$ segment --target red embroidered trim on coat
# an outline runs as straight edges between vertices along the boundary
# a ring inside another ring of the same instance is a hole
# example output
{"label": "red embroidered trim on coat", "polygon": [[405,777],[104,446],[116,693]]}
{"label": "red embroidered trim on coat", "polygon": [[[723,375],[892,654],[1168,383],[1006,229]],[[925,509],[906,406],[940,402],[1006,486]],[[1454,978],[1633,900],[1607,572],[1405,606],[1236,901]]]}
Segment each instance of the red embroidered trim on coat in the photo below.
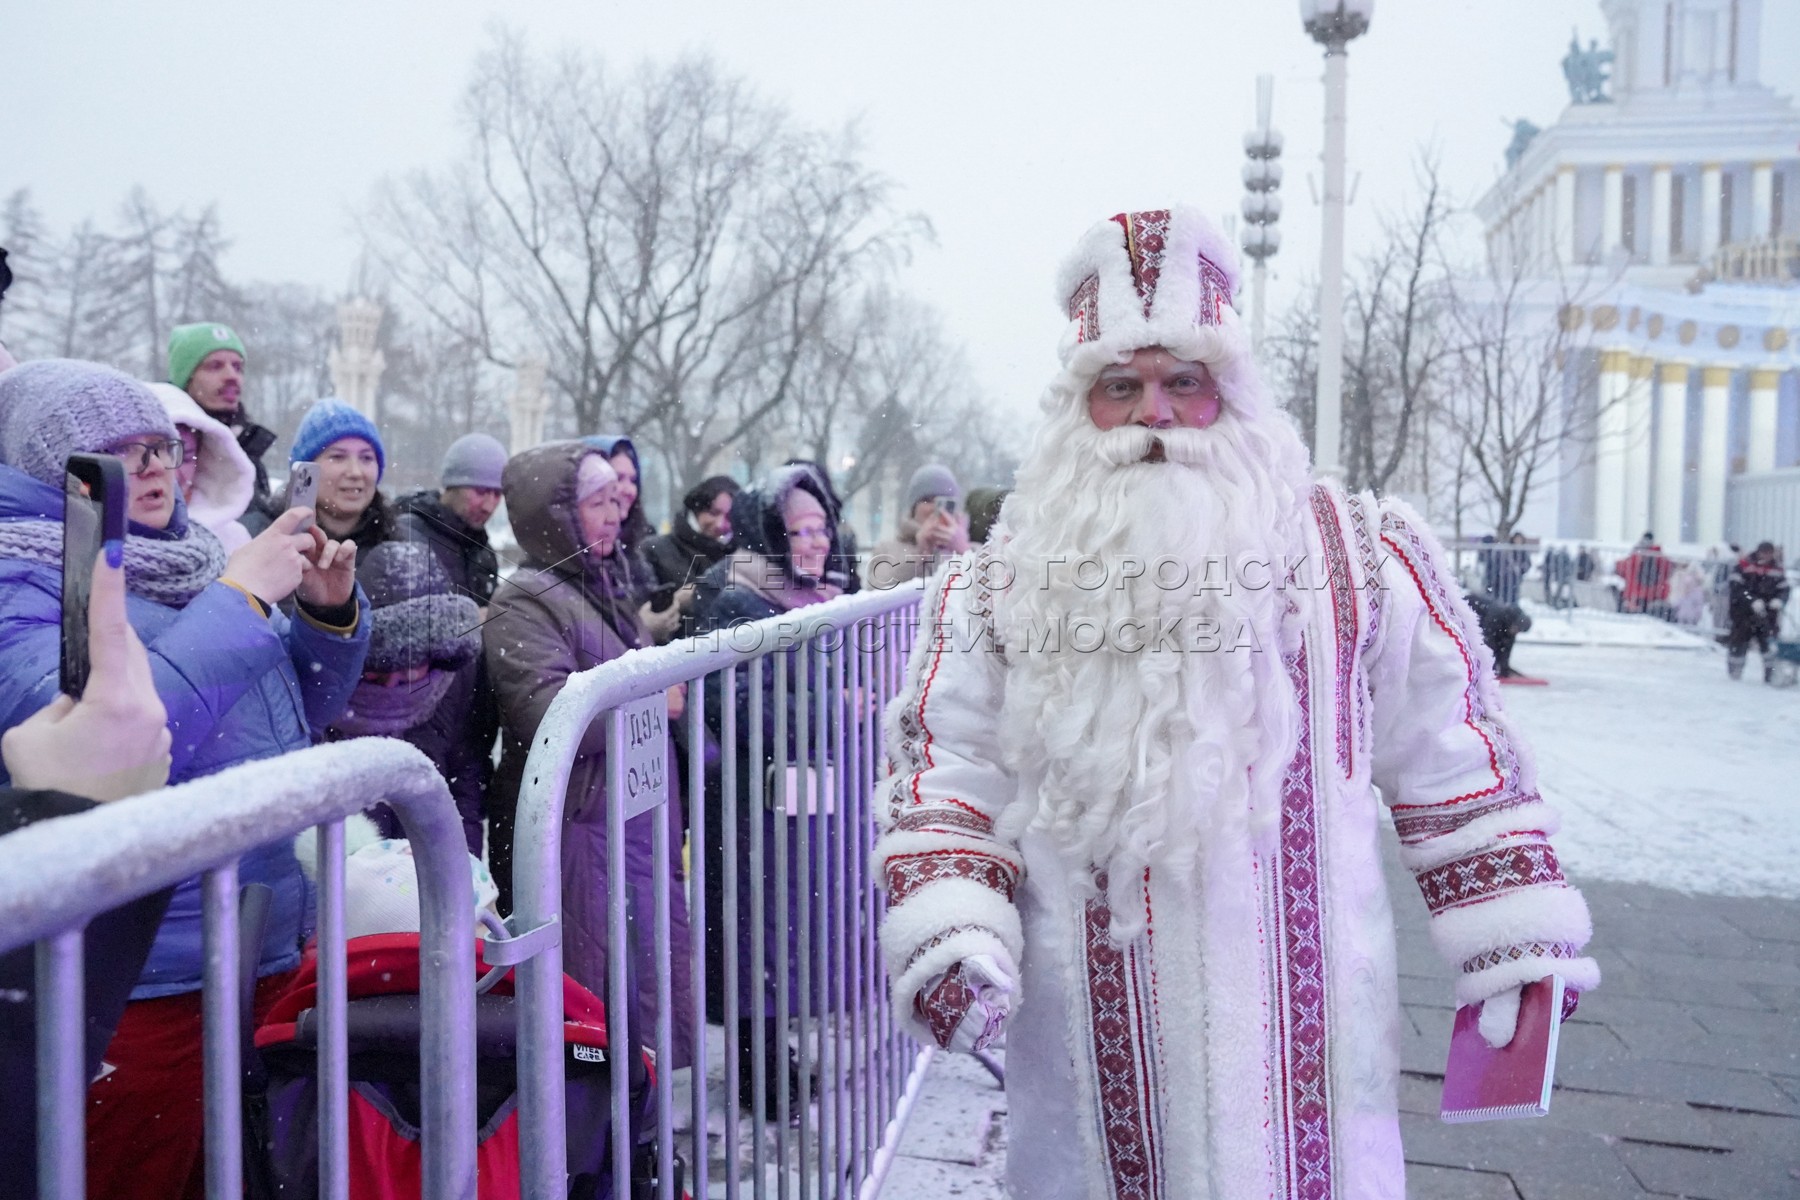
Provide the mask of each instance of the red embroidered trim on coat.
{"label": "red embroidered trim on coat", "polygon": [[1310,713],[1309,672],[1304,644],[1287,665],[1298,697],[1300,742],[1283,780],[1280,851],[1277,857],[1276,1004],[1280,1096],[1277,1111],[1281,1121],[1277,1139],[1284,1162],[1283,1195],[1298,1200],[1330,1200],[1333,1194],[1324,942]]}
{"label": "red embroidered trim on coat", "polygon": [[964,979],[961,962],[953,965],[929,992],[922,991],[914,997],[914,1010],[926,1024],[939,1047],[948,1049],[956,1031],[975,1000],[975,995]]}
{"label": "red embroidered trim on coat", "polygon": [[961,831],[984,835],[993,831],[993,820],[978,812],[952,803],[936,804],[928,802],[905,810],[893,819],[890,829],[911,832],[948,832]]}
{"label": "red embroidered trim on coat", "polygon": [[887,862],[886,872],[891,904],[901,904],[925,885],[947,879],[967,879],[982,885],[1011,901],[1017,876],[1014,868],[1003,860],[967,850],[951,850],[892,856]]}
{"label": "red embroidered trim on coat", "polygon": [[1324,550],[1333,614],[1334,666],[1333,687],[1337,765],[1347,775],[1353,773],[1352,687],[1358,642],[1354,587],[1350,574],[1349,557],[1332,497],[1324,486],[1314,486],[1311,498],[1314,516],[1319,529]]}
{"label": "red embroidered trim on coat", "polygon": [[1574,944],[1566,942],[1530,942],[1489,950],[1465,961],[1461,967],[1462,973],[1472,973],[1532,957],[1566,959],[1578,958],[1579,950]]}
{"label": "red embroidered trim on coat", "polygon": [[1505,847],[1468,856],[1418,873],[1418,885],[1432,914],[1449,909],[1494,899],[1508,891],[1543,885],[1567,886],[1552,846],[1545,841]]}
{"label": "red embroidered trim on coat", "polygon": [[1475,802],[1456,803],[1449,810],[1434,806],[1393,805],[1393,815],[1396,831],[1403,845],[1414,846],[1435,837],[1458,830],[1477,819],[1512,809],[1540,803],[1542,798],[1535,790],[1482,798]]}
{"label": "red embroidered trim on coat", "polygon": [[1195,323],[1202,325],[1218,325],[1223,323],[1223,311],[1231,304],[1231,289],[1229,281],[1224,272],[1203,256],[1199,260],[1200,293]]}
{"label": "red embroidered trim on coat", "polygon": [[1110,910],[1105,897],[1106,881],[1103,875],[1095,883],[1101,893],[1086,904],[1081,918],[1085,954],[1089,1027],[1101,1139],[1107,1163],[1112,1200],[1157,1200],[1165,1194],[1160,1139],[1159,1087],[1154,1077],[1156,1062],[1152,1021],[1141,975],[1151,943],[1148,932],[1125,949],[1118,946],[1110,935]]}

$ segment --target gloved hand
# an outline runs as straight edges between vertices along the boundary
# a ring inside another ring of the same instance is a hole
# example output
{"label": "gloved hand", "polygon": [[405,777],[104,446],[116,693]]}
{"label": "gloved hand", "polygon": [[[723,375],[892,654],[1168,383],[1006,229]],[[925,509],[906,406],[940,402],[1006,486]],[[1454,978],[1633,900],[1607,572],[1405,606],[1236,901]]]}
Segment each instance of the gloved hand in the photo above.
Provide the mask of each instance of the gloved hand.
{"label": "gloved hand", "polygon": [[972,955],[927,983],[914,998],[915,1011],[926,1023],[941,1048],[966,1052],[984,1050],[998,1038],[1016,992],[1016,982],[989,954]]}
{"label": "gloved hand", "polygon": [[1783,601],[1779,598],[1773,598],[1768,603],[1768,607],[1771,612],[1779,612],[1783,606]]}
{"label": "gloved hand", "polygon": [[[1515,1034],[1522,988],[1516,987],[1491,997],[1482,1003],[1478,1021],[1478,1030],[1489,1045],[1497,1049],[1508,1045]],[[1565,986],[1560,1020],[1566,1021],[1575,1011],[1579,1001],[1579,992]]]}
{"label": "gloved hand", "polygon": [[1759,598],[1752,601],[1751,607],[1753,612],[1758,615],[1762,615],[1766,610],[1767,606],[1764,600]]}

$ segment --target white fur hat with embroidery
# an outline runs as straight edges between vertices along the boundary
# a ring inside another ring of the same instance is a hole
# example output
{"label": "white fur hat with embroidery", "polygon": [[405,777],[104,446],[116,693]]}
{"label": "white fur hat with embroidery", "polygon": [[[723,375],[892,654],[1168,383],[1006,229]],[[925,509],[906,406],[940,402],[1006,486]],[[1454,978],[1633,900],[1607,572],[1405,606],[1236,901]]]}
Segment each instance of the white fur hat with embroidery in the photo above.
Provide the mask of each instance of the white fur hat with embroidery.
{"label": "white fur hat with embroidery", "polygon": [[1239,262],[1232,244],[1197,208],[1180,206],[1170,209],[1120,213],[1089,228],[1064,262],[1057,275],[1057,300],[1069,320],[1058,348],[1067,388],[1083,394],[1104,367],[1125,360],[1136,349],[1160,346],[1183,359],[1223,368],[1248,354],[1248,346],[1232,302],[1239,283]]}

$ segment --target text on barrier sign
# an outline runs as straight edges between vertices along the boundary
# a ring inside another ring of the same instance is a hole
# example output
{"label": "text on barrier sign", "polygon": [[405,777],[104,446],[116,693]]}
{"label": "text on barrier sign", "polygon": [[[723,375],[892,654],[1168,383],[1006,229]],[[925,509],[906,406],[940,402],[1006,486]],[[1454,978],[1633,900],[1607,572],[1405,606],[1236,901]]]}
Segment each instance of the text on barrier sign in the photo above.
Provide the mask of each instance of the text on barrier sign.
{"label": "text on barrier sign", "polygon": [[623,706],[624,733],[623,747],[624,812],[629,817],[662,805],[667,800],[667,758],[668,754],[667,701],[663,693],[658,693]]}

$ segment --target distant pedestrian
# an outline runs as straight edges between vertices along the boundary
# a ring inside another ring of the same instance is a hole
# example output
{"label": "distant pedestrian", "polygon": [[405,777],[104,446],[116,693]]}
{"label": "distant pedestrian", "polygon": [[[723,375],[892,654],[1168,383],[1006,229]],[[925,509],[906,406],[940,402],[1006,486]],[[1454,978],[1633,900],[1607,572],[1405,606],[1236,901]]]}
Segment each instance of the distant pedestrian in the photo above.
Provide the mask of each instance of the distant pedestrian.
{"label": "distant pedestrian", "polygon": [[674,516],[670,533],[650,537],[642,548],[642,556],[656,583],[652,600],[673,604],[684,613],[691,608],[694,584],[713,564],[731,554],[733,505],[741,487],[729,476],[714,475],[693,486],[683,497],[681,509]]}
{"label": "distant pedestrian", "polygon": [[471,433],[455,440],[445,455],[440,474],[440,490],[420,490],[404,496],[395,503],[400,540],[429,544],[457,592],[484,608],[489,604],[498,581],[498,561],[486,528],[503,498],[502,476],[508,455],[504,446],[487,434]]}
{"label": "distant pedestrian", "polygon": [[233,328],[218,322],[204,321],[178,326],[171,331],[167,352],[169,383],[187,392],[205,412],[235,431],[236,439],[255,469],[254,489],[249,508],[265,518],[250,531],[259,532],[281,509],[273,504],[268,471],[262,460],[277,439],[275,432],[249,419],[243,397],[248,357],[243,343]]}
{"label": "distant pedestrian", "polygon": [[1747,556],[1739,561],[1729,578],[1729,596],[1728,673],[1732,679],[1741,678],[1750,644],[1755,643],[1762,659],[1764,682],[1774,682],[1774,644],[1777,639],[1782,611],[1790,595],[1790,587],[1773,542],[1763,541]]}
{"label": "distant pedestrian", "polygon": [[948,468],[934,464],[919,468],[908,482],[897,536],[876,546],[871,553],[869,570],[870,586],[876,589],[891,588],[910,581],[930,577],[949,556],[966,552],[970,544],[966,513],[960,511],[962,489]]}
{"label": "distant pedestrian", "polygon": [[1624,582],[1621,598],[1621,611],[1632,613],[1660,613],[1667,601],[1670,564],[1651,532],[1646,532],[1629,555],[1615,566],[1615,572]]}

